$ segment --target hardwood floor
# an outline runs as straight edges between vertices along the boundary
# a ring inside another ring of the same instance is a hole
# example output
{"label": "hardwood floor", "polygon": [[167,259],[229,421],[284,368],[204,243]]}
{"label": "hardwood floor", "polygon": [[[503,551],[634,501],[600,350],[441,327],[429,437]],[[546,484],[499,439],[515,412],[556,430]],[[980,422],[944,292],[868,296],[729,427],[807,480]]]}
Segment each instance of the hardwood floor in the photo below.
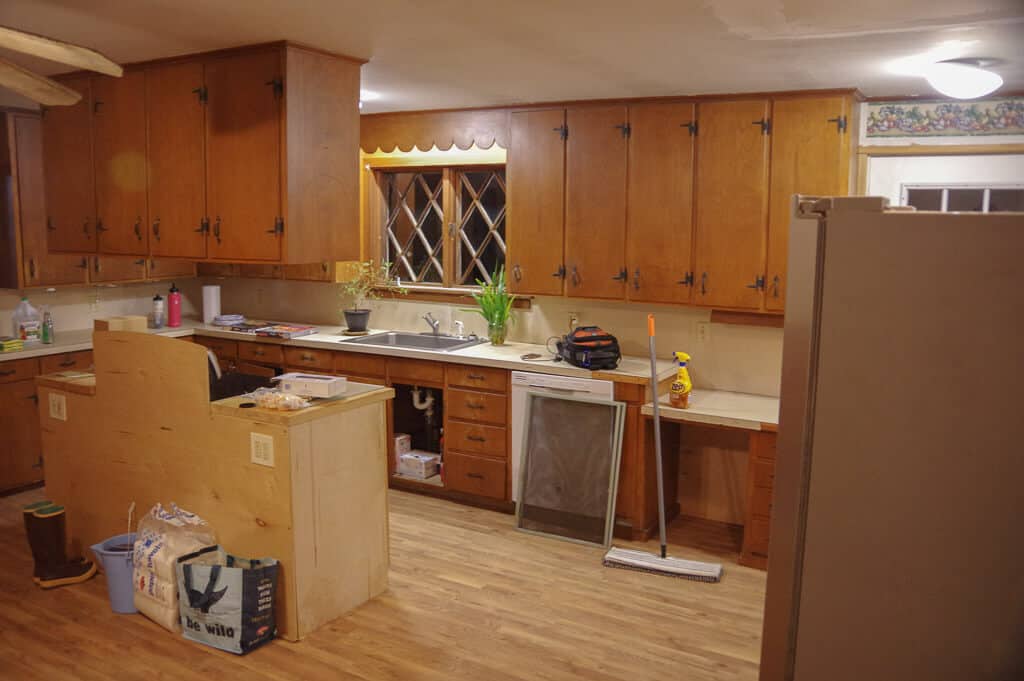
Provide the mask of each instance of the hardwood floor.
{"label": "hardwood floor", "polygon": [[765,584],[765,573],[735,564],[739,541],[700,521],[675,523],[669,538],[703,547],[677,550],[674,556],[725,562],[725,577],[716,585],[601,567],[602,550],[515,532],[511,516],[397,491],[390,492],[392,552],[391,587],[382,596],[297,643],[276,641],[242,658],[175,637],[139,615],[111,614],[102,575],[82,585],[43,592],[31,583],[31,560],[21,524],[20,505],[45,497],[41,489],[0,499],[0,679],[156,680],[161,679],[331,680],[511,681],[529,679],[552,681],[756,680]]}

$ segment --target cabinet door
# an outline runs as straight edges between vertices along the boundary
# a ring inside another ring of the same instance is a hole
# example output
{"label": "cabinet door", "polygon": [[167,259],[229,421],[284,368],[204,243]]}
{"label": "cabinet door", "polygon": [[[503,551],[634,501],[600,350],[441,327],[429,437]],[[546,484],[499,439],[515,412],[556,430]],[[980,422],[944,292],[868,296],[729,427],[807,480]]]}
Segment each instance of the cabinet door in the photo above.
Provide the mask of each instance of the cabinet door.
{"label": "cabinet door", "polygon": [[565,144],[562,134],[565,118],[564,109],[517,112],[511,114],[511,138],[506,167],[507,185],[507,244],[508,280],[511,290],[519,294],[561,295],[564,287],[564,226]]}
{"label": "cabinet door", "polygon": [[90,273],[90,282],[99,283],[129,281],[143,281],[146,277],[146,259],[133,256],[96,256],[91,258]]}
{"label": "cabinet door", "polygon": [[0,490],[8,489],[43,480],[43,473],[41,463],[41,442],[36,390],[34,380],[25,380],[0,385],[0,430],[4,435],[4,454],[0,462]]}
{"label": "cabinet door", "polygon": [[699,105],[700,126],[697,159],[695,247],[696,257],[694,301],[703,306],[759,310],[762,305],[767,218],[769,133],[766,125],[769,115],[769,103],[765,99],[703,103]]}
{"label": "cabinet door", "polygon": [[97,76],[92,79],[94,154],[98,239],[100,253],[145,255],[148,251],[146,187],[146,140],[145,73],[139,70],[125,72],[121,78]]}
{"label": "cabinet door", "polygon": [[567,295],[576,297],[624,299],[626,286],[625,256],[627,133],[627,112],[624,106],[581,108],[567,111],[568,138],[566,156],[566,239]]}
{"label": "cabinet door", "polygon": [[84,257],[66,254],[48,254],[47,243],[42,140],[42,126],[40,118],[34,115],[9,114],[8,142],[12,151],[14,208],[17,212],[16,223],[21,230],[23,279],[25,287],[83,284],[87,282],[87,267],[82,265]]}
{"label": "cabinet door", "polygon": [[686,303],[690,301],[692,278],[691,246],[692,240],[694,134],[696,130],[695,105],[691,103],[633,104],[629,109],[630,120],[627,243],[628,296],[630,300],[665,303]]}
{"label": "cabinet door", "polygon": [[857,133],[846,128],[851,103],[849,98],[835,96],[829,97],[774,100],[773,104],[767,269],[765,309],[780,312],[784,309],[789,224],[791,219],[791,201],[793,194],[832,196],[849,194],[850,175],[850,137]]}
{"label": "cabinet door", "polygon": [[281,256],[281,238],[274,228],[281,215],[281,111],[282,91],[278,85],[282,82],[281,52],[275,51],[247,53],[209,60],[204,67],[208,96],[206,130],[208,212],[211,223],[211,237],[208,241],[208,256],[215,259],[260,260],[278,261]]}
{"label": "cabinet door", "polygon": [[153,280],[159,279],[190,278],[196,276],[196,263],[184,260],[172,259],[150,258],[147,262],[146,278]]}
{"label": "cabinet door", "polygon": [[206,212],[206,188],[204,146],[204,104],[201,99],[203,80],[203,65],[196,61],[149,68],[146,73],[146,102],[149,146],[148,153],[149,165],[148,184],[150,245],[152,255],[201,258],[206,256],[207,235],[202,227]]}
{"label": "cabinet door", "polygon": [[47,212],[48,244],[50,250],[70,252],[95,252],[97,248],[95,225],[96,208],[92,153],[92,103],[90,81],[87,76],[61,79],[62,84],[82,94],[82,99],[74,106],[60,106],[45,108],[43,115],[43,134],[45,185]]}

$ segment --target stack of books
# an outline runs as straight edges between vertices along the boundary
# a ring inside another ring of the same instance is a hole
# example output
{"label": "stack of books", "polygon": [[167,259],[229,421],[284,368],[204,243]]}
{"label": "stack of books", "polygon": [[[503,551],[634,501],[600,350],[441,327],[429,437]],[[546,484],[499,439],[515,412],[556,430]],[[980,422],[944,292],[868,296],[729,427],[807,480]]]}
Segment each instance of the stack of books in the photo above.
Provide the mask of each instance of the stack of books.
{"label": "stack of books", "polygon": [[0,352],[14,352],[23,350],[24,346],[24,342],[21,339],[9,336],[0,337]]}

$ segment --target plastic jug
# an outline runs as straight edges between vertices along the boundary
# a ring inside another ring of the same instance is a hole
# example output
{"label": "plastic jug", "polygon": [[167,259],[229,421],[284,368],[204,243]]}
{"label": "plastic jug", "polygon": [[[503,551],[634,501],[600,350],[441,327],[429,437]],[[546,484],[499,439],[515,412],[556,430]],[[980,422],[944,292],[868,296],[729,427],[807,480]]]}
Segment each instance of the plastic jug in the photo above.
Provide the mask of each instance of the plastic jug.
{"label": "plastic jug", "polygon": [[41,340],[42,324],[41,316],[37,309],[30,304],[27,297],[23,297],[12,316],[13,336],[27,342],[37,342]]}

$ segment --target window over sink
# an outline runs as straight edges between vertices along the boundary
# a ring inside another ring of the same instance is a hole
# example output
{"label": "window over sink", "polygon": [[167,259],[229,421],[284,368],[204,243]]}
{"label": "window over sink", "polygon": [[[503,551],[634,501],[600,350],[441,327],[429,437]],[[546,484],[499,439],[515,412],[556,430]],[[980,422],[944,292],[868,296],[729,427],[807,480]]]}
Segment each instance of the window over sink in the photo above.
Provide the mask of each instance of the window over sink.
{"label": "window over sink", "polygon": [[390,263],[389,278],[397,278],[404,284],[417,284],[449,288],[472,287],[479,281],[490,282],[492,273],[505,263],[506,182],[504,165],[459,167],[451,166],[414,169],[402,168],[377,170],[377,180],[383,203],[381,221],[382,259]]}

